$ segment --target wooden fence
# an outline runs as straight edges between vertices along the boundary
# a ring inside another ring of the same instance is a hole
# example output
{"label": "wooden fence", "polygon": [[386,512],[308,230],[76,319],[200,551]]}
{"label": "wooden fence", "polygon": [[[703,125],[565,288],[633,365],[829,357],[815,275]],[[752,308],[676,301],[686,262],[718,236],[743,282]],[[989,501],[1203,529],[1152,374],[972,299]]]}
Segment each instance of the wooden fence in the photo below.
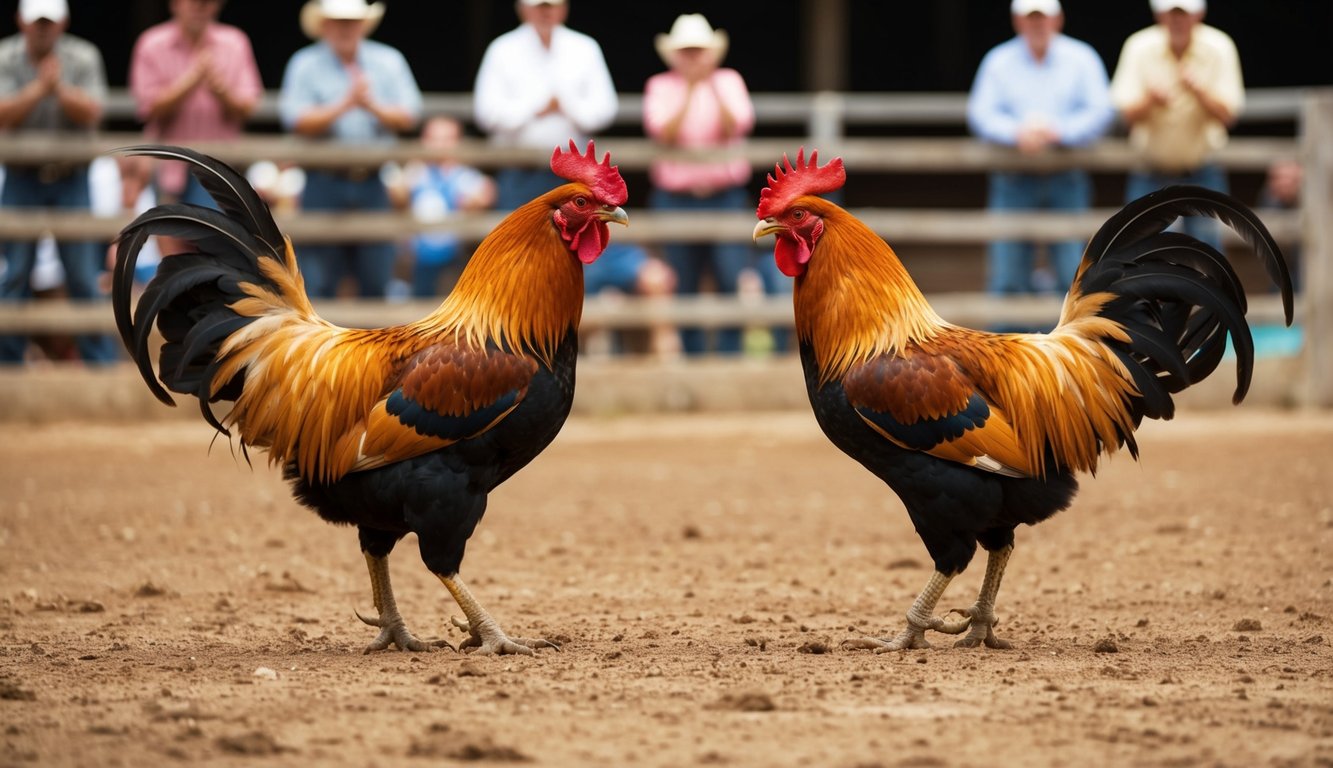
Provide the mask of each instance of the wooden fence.
{"label": "wooden fence", "polygon": [[[983,173],[1000,168],[1039,170],[1078,167],[1109,173],[1131,170],[1139,158],[1123,139],[1108,139],[1090,148],[1049,153],[1033,160],[968,138],[848,138],[848,126],[962,123],[964,98],[958,94],[756,94],[756,110],[762,125],[800,127],[797,137],[754,139],[735,152],[671,152],[700,159],[744,156],[760,173],[801,144],[818,147],[824,157],[839,155],[858,173]],[[1304,258],[1305,282],[1297,317],[1305,329],[1300,402],[1333,407],[1333,188],[1333,89],[1285,89],[1249,93],[1246,120],[1295,123],[1298,137],[1236,137],[1217,160],[1231,172],[1260,172],[1279,158],[1299,158],[1306,168],[1301,209],[1283,212],[1265,211],[1262,216],[1282,244],[1298,246]],[[893,243],[985,243],[995,239],[1018,238],[1047,242],[1091,235],[1112,211],[1098,210],[1075,214],[1039,213],[995,214],[977,210],[852,208],[852,212]],[[665,302],[589,300],[584,321],[605,327],[638,327],[663,321],[714,326],[731,324],[790,325],[790,302],[780,299],[753,302],[702,297]],[[259,132],[234,142],[196,144],[196,148],[240,167],[259,160],[290,162],[308,168],[376,165],[429,157],[417,140],[377,147],[347,146]],[[482,238],[502,217],[496,213],[460,216],[438,224],[422,224],[403,214],[325,215],[310,213],[279,216],[280,226],[299,242],[397,239],[420,231],[449,231],[471,241]],[[631,210],[632,227],[615,235],[622,242],[747,240],[755,219],[749,213],[665,213]],[[0,163],[78,162],[142,141],[138,133],[105,133],[86,139],[28,136],[0,136]],[[999,300],[975,294],[932,294],[931,301],[953,322],[981,325],[997,322],[1048,322],[1058,314],[1058,302],[1047,300]],[[0,240],[36,238],[49,231],[60,237],[110,239],[126,221],[73,213],[0,211]],[[0,332],[107,330],[111,320],[104,308],[57,304],[0,306]],[[351,325],[385,324],[420,316],[417,305],[334,303],[327,309],[329,319]],[[483,168],[545,164],[549,153],[492,147],[472,139],[461,146],[458,159]],[[623,169],[640,171],[665,152],[644,139],[611,136],[602,141]],[[426,99],[427,112],[468,116],[471,99],[460,94],[431,94]],[[1270,298],[1261,296],[1250,312],[1258,322],[1276,321],[1278,311]],[[622,97],[620,122],[637,123],[638,97]],[[130,115],[126,95],[115,93],[110,108],[112,114]],[[273,121],[273,97],[268,94],[258,119]]]}

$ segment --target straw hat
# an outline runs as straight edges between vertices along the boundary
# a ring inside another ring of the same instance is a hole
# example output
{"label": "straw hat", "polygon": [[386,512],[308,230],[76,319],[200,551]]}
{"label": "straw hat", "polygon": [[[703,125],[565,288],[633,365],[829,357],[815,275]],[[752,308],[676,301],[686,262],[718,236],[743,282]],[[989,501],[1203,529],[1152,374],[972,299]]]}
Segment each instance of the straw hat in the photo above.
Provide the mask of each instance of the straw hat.
{"label": "straw hat", "polygon": [[302,8],[300,14],[300,24],[304,34],[313,39],[320,39],[322,22],[326,19],[347,20],[360,20],[364,22],[363,34],[368,37],[379,24],[384,14],[384,4],[380,2],[368,3],[364,0],[308,0]]}
{"label": "straw hat", "polygon": [[721,61],[727,50],[729,39],[725,31],[713,29],[705,17],[700,14],[684,14],[678,16],[667,34],[658,34],[655,39],[655,45],[660,57],[669,65],[672,53],[685,48],[702,48],[711,52],[717,61]]}

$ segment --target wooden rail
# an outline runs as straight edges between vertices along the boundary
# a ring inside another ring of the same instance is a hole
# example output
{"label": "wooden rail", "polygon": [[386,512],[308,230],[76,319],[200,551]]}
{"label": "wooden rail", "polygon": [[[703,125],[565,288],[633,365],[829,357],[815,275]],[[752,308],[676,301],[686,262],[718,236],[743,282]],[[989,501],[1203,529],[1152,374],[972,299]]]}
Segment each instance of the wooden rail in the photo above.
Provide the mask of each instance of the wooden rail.
{"label": "wooden rail", "polygon": [[[756,327],[791,327],[793,323],[791,297],[778,296],[743,299],[705,295],[662,300],[622,296],[597,296],[586,298],[582,324],[583,329],[633,329],[658,324],[693,326],[708,328],[743,326]],[[1062,299],[1054,297],[998,297],[982,293],[936,293],[927,297],[940,316],[960,325],[981,328],[1002,324],[1053,325],[1059,316]],[[116,333],[114,320],[108,302],[74,302],[63,300],[46,300],[0,306],[0,334],[17,333]],[[427,315],[438,306],[438,301],[385,302],[350,299],[316,300],[315,310],[328,321],[345,327],[370,328],[413,322]],[[1252,296],[1247,316],[1252,323],[1277,324],[1282,322],[1280,299],[1271,295]]]}
{"label": "wooden rail", "polygon": [[[892,244],[927,243],[984,244],[997,239],[1024,239],[1042,242],[1089,238],[1116,209],[1096,209],[1076,214],[1047,212],[997,213],[967,209],[904,209],[852,208],[851,212]],[[502,220],[504,213],[463,214],[439,223],[424,224],[405,213],[336,213],[308,212],[299,214],[279,214],[275,218],[280,227],[296,244],[400,240],[419,232],[452,233],[467,241],[480,241]],[[630,226],[612,231],[612,242],[650,244],[670,242],[726,242],[749,241],[756,221],[753,212],[673,212],[630,209]],[[111,241],[131,217],[102,218],[86,213],[66,213],[42,209],[30,211],[0,211],[0,240],[36,239],[51,231],[63,239]],[[1260,214],[1281,244],[1299,242],[1302,232],[1299,214],[1293,211],[1265,211]],[[1229,242],[1240,242],[1230,230],[1224,230]]]}
{"label": "wooden rail", "polygon": [[[841,138],[813,144],[806,138],[752,139],[736,149],[721,151],[666,150],[643,138],[606,137],[598,147],[610,151],[621,170],[644,170],[656,159],[667,157],[700,160],[724,160],[742,157],[760,172],[770,170],[784,154],[793,155],[802,144],[817,148],[825,159],[837,155],[858,172],[929,173],[984,173],[994,170],[1049,171],[1079,167],[1094,171],[1122,171],[1136,167],[1141,155],[1123,139],[1109,139],[1087,148],[1063,150],[1032,157],[969,138]],[[304,139],[286,135],[251,134],[235,141],[192,142],[192,147],[242,169],[259,160],[289,162],[307,168],[378,167],[386,163],[430,158],[430,152],[417,140],[403,140],[393,144],[354,145]],[[89,138],[31,135],[0,135],[0,163],[40,164],[66,162],[85,162],[122,148],[145,143],[138,133],[104,133]],[[1234,138],[1217,156],[1218,163],[1233,171],[1263,171],[1277,158],[1296,156],[1300,146],[1291,138]],[[550,151],[495,147],[477,139],[464,140],[457,153],[458,160],[485,169],[515,166],[545,166],[550,161]]]}
{"label": "wooden rail", "polygon": [[[818,92],[765,92],[752,94],[757,123],[761,125],[807,126],[807,135],[818,135],[819,131],[809,129],[816,125],[964,125],[966,120],[967,93],[893,92],[848,93]],[[1300,116],[1302,99],[1308,89],[1302,88],[1249,89],[1246,94],[1246,106],[1240,117],[1242,122],[1294,121]],[[423,93],[423,113],[450,115],[466,122],[472,119],[472,100],[471,93]],[[126,89],[112,89],[108,95],[105,115],[108,120],[125,122],[136,121],[133,100]],[[621,93],[614,125],[637,126],[642,124],[642,93]],[[277,126],[278,91],[265,91],[252,122],[256,125]]]}

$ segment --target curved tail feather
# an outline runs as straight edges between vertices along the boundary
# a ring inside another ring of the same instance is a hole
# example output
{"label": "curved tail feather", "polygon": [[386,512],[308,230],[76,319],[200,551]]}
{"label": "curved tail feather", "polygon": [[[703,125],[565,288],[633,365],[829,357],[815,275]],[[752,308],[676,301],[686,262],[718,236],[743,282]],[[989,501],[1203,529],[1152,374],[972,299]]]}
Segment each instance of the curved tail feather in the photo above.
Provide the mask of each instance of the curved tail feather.
{"label": "curved tail feather", "polygon": [[[210,409],[209,402],[235,399],[241,391],[244,368],[225,381],[212,381],[225,361],[239,350],[220,353],[228,338],[263,315],[288,314],[302,321],[319,322],[305,293],[290,245],[273,220],[266,204],[239,173],[220,161],[187,148],[165,146],[138,146],[117,150],[123,153],[183,161],[217,203],[221,211],[187,204],[162,205],[145,212],[124,228],[118,239],[112,289],[112,303],[120,336],[150,389],[164,404],[175,405],[169,391],[197,396],[204,418],[219,431],[228,433]],[[190,242],[195,251],[166,257],[131,312],[134,267],[141,249],[149,236],[169,236]],[[155,325],[166,341],[158,354],[156,372],[149,340]]]}
{"label": "curved tail feather", "polygon": [[1127,342],[1106,341],[1126,367],[1142,397],[1132,408],[1136,426],[1141,417],[1170,418],[1175,409],[1170,396],[1210,375],[1222,359],[1229,336],[1237,357],[1237,383],[1232,402],[1239,403],[1247,394],[1253,370],[1254,343],[1245,315],[1247,297],[1234,269],[1219,251],[1193,237],[1163,230],[1179,216],[1211,216],[1230,226],[1251,247],[1281,292],[1287,325],[1293,319],[1293,291],[1289,272],[1282,253],[1266,227],[1252,211],[1229,195],[1197,187],[1176,185],[1135,200],[1111,217],[1091,239],[1062,314],[1061,324],[1092,315],[1116,321],[1130,338]]}

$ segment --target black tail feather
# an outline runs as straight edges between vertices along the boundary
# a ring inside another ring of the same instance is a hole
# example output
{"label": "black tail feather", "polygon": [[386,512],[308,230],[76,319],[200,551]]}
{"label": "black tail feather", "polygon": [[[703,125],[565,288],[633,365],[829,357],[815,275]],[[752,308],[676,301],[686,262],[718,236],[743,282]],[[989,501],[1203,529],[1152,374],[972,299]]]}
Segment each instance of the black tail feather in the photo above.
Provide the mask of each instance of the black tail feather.
{"label": "black tail feather", "polygon": [[1248,300],[1233,266],[1217,250],[1187,235],[1163,231],[1180,216],[1210,216],[1230,226],[1251,247],[1280,291],[1288,325],[1293,318],[1293,291],[1285,258],[1265,226],[1251,210],[1228,195],[1197,187],[1177,186],[1153,193],[1130,203],[1110,218],[1090,241],[1077,282],[1082,295],[1106,291],[1117,296],[1102,306],[1098,313],[1122,323],[1131,340],[1115,348],[1141,393],[1135,417],[1169,418],[1175,409],[1170,396],[1212,374],[1222,359],[1230,337],[1237,359],[1237,382],[1232,401],[1239,403],[1248,393],[1254,366],[1254,342],[1245,315]]}
{"label": "black tail feather", "polygon": [[241,224],[246,231],[253,233],[270,252],[281,252],[285,238],[273,220],[268,207],[242,175],[226,164],[192,149],[177,146],[139,145],[124,148],[116,151],[131,155],[139,155],[186,162],[195,177],[218,204],[223,215]]}
{"label": "black tail feather", "polygon": [[[275,287],[259,268],[260,257],[283,260],[287,244],[264,202],[239,173],[222,162],[187,148],[164,146],[136,146],[117,150],[123,153],[185,162],[221,210],[185,204],[161,205],[142,214],[125,227],[117,241],[112,296],[118,331],[151,391],[164,403],[175,405],[169,391],[198,396],[203,417],[219,431],[226,432],[209,407],[210,401],[236,398],[240,388],[236,380],[223,383],[215,396],[213,379],[222,361],[217,358],[221,344],[234,332],[255,320],[235,314],[228,306],[247,295],[239,289],[242,282]],[[186,240],[196,252],[172,255],[164,259],[132,311],[134,267],[147,238],[160,235]],[[150,340],[155,325],[165,339],[155,370]]]}
{"label": "black tail feather", "polygon": [[1180,216],[1204,216],[1217,219],[1232,229],[1249,245],[1261,262],[1270,278],[1281,292],[1287,325],[1293,321],[1293,290],[1288,267],[1279,247],[1267,228],[1253,211],[1229,195],[1197,186],[1182,185],[1168,187],[1144,196],[1128,204],[1105,222],[1088,244],[1086,260],[1096,262],[1108,254],[1139,242],[1152,235],[1161,233]]}

